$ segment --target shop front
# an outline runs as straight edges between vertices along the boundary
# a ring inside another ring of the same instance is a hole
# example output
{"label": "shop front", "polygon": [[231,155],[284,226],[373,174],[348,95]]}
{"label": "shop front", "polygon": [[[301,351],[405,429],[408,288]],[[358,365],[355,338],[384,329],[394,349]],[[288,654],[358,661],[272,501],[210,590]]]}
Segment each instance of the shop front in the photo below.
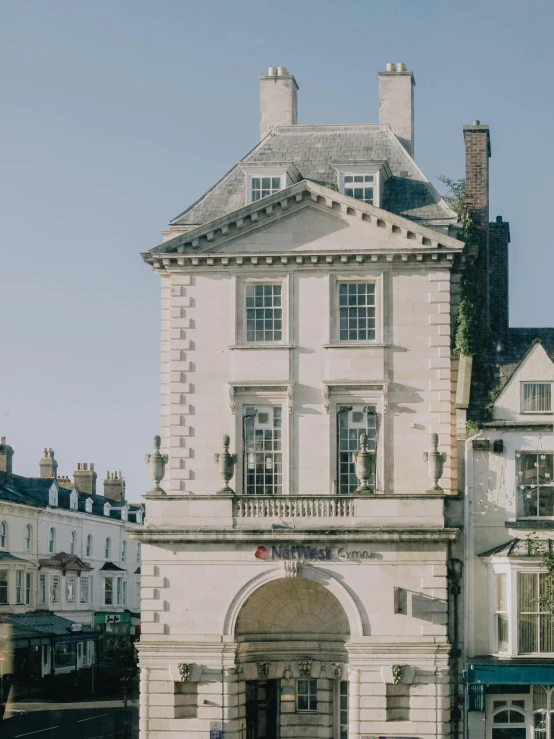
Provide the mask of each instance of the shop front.
{"label": "shop front", "polygon": [[554,739],[554,664],[545,663],[513,662],[505,663],[469,664],[466,673],[466,700],[468,732],[470,739]]}

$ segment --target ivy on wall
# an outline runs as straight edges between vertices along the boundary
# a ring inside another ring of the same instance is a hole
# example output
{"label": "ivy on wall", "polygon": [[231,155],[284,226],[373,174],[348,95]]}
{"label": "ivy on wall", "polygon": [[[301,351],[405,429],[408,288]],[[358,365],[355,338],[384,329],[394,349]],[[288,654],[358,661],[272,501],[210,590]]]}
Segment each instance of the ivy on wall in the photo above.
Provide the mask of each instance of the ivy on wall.
{"label": "ivy on wall", "polygon": [[[481,352],[484,346],[485,334],[483,319],[482,299],[479,293],[475,270],[466,270],[462,276],[461,285],[461,296],[457,315],[453,349],[455,354],[473,357]],[[458,237],[468,245],[474,245],[476,241],[476,231],[467,202],[465,178],[454,180],[444,175],[440,175],[439,179],[448,189],[448,194],[443,196],[444,202],[457,214],[460,231]]]}

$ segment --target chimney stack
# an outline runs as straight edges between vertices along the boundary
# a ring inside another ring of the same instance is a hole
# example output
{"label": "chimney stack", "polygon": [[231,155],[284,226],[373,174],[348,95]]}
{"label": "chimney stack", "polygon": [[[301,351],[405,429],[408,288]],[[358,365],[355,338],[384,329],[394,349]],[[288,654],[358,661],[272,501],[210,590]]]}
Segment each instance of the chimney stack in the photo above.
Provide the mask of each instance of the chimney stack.
{"label": "chimney stack", "polygon": [[53,450],[50,448],[43,448],[43,456],[40,460],[39,466],[40,468],[40,478],[57,478],[57,470],[58,464],[55,459]]}
{"label": "chimney stack", "polygon": [[0,474],[3,474],[4,480],[7,482],[11,480],[12,474],[12,460],[14,452],[13,448],[6,443],[6,437],[0,437]]}
{"label": "chimney stack", "polygon": [[272,128],[279,126],[289,126],[297,124],[297,94],[298,86],[294,77],[289,73],[285,67],[269,67],[268,76],[260,76],[260,139],[264,138]]}
{"label": "chimney stack", "polygon": [[410,155],[414,157],[414,94],[415,80],[412,72],[408,71],[404,63],[387,63],[385,72],[379,72],[379,124],[389,124],[393,132]]}
{"label": "chimney stack", "polygon": [[110,473],[109,470],[106,474],[106,478],[104,481],[104,497],[117,502],[122,502],[125,498],[125,483],[121,471]]}
{"label": "chimney stack", "polygon": [[479,250],[476,267],[480,283],[479,292],[483,296],[484,306],[485,325],[490,327],[490,305],[489,282],[490,263],[489,246],[489,161],[491,154],[489,126],[481,124],[479,120],[475,120],[472,125],[463,126],[466,160],[465,191],[467,203],[472,220],[476,227],[476,236]]}
{"label": "chimney stack", "polygon": [[97,475],[94,469],[94,463],[78,463],[77,469],[74,473],[74,482],[81,492],[89,494],[96,494],[96,485]]}

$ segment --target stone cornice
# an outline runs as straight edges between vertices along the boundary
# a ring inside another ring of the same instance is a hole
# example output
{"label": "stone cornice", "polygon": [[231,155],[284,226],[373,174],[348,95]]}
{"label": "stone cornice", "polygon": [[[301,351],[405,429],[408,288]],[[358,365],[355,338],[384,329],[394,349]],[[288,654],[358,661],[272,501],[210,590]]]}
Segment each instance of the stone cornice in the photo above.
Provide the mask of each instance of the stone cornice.
{"label": "stone cornice", "polygon": [[383,542],[447,542],[456,540],[460,532],[458,528],[425,528],[415,529],[399,528],[326,530],[308,529],[292,529],[284,531],[273,531],[269,529],[241,530],[235,529],[166,529],[158,527],[154,529],[146,529],[136,533],[131,537],[147,544],[180,543],[208,543],[212,544],[245,543],[250,544],[259,543],[262,539],[265,543],[280,542],[320,542],[323,538],[328,543]]}
{"label": "stone cornice", "polygon": [[[303,180],[268,197],[250,204],[232,213],[180,235],[142,255],[145,261],[160,272],[177,268],[247,266],[296,266],[322,264],[390,261],[437,261],[452,262],[455,256],[464,252],[465,246],[463,242],[414,222],[307,180]],[[387,231],[396,236],[385,247],[352,251],[286,252],[219,253],[218,249],[239,236],[246,235],[260,228],[264,228],[283,217],[308,206],[333,212],[337,217],[356,220]]]}

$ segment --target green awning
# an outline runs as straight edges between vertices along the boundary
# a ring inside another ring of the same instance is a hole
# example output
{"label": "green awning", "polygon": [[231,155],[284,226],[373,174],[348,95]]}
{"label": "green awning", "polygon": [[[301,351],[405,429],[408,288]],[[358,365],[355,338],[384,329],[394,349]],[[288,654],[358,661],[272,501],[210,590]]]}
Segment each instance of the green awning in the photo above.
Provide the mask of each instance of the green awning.
{"label": "green awning", "polygon": [[467,669],[467,683],[472,684],[495,685],[509,684],[514,685],[531,685],[535,684],[554,685],[554,661],[553,664],[507,664],[469,665]]}

